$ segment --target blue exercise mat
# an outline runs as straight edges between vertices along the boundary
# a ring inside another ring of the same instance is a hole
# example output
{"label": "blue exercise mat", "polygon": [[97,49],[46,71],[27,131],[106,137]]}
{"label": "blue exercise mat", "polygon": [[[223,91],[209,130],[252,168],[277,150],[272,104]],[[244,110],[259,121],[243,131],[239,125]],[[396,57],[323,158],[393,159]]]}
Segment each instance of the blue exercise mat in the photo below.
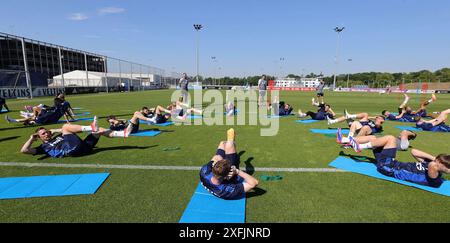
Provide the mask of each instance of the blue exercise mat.
{"label": "blue exercise mat", "polygon": [[186,118],[189,119],[202,119],[203,117],[204,116],[194,115],[190,115]]}
{"label": "blue exercise mat", "polygon": [[346,157],[339,157],[328,166],[330,166],[339,169],[360,174],[375,178],[389,181],[408,186],[413,187],[430,192],[446,196],[450,196],[450,182],[446,181],[442,184],[440,188],[434,188],[421,185],[405,181],[390,177],[384,175],[378,172],[376,166],[371,163],[357,161]]}
{"label": "blue exercise mat", "polygon": [[83,112],[85,113],[80,113],[74,115],[76,116],[82,116],[91,115],[91,113],[89,112]]}
{"label": "blue exercise mat", "polygon": [[[313,133],[320,134],[337,134],[338,130],[336,129],[311,129],[309,130]],[[347,135],[349,134],[349,130],[345,129],[343,129],[342,132],[342,134]]]}
{"label": "blue exercise mat", "polygon": [[[70,120],[70,122],[86,121],[94,121],[94,118],[77,118],[74,120]],[[58,120],[58,124],[62,123],[66,123],[68,122],[64,120],[60,120],[59,122]]]}
{"label": "blue exercise mat", "polygon": [[156,131],[150,130],[148,131],[139,131],[138,133],[130,134],[130,136],[143,137],[153,137],[158,135],[161,134],[161,131]]}
{"label": "blue exercise mat", "polygon": [[206,190],[201,183],[200,183],[195,192],[183,215],[180,220],[180,223],[245,223],[246,198],[238,200],[224,200],[216,197]]}
{"label": "blue exercise mat", "polygon": [[158,124],[149,124],[148,122],[141,120],[140,119],[140,124],[150,125],[154,126],[158,126],[165,127],[170,126],[176,124],[173,122],[169,122]]}
{"label": "blue exercise mat", "polygon": [[25,198],[48,197],[67,196],[80,195],[95,194],[99,188],[109,176],[109,173],[99,173],[95,174],[62,175],[48,176],[23,177],[13,178],[0,178],[0,199],[20,199]]}
{"label": "blue exercise mat", "polygon": [[401,130],[407,130],[415,132],[419,132],[424,131],[420,128],[409,126],[397,126],[395,127]]}
{"label": "blue exercise mat", "polygon": [[293,114],[289,115],[282,116],[272,115],[268,115],[267,118],[283,118],[293,116],[295,115]]}
{"label": "blue exercise mat", "polygon": [[298,120],[295,122],[305,124],[310,124],[320,122],[319,120]]}

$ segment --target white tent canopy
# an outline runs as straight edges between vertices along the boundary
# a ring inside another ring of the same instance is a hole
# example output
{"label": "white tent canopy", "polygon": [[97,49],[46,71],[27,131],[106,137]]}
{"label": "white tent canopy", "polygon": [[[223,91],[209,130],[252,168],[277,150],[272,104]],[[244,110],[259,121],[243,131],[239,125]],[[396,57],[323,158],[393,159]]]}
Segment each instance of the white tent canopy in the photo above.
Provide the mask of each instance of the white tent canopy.
{"label": "white tent canopy", "polygon": [[144,74],[114,73],[106,73],[96,72],[76,70],[71,72],[65,73],[64,75],[60,75],[53,77],[53,81],[48,82],[50,87],[58,87],[62,86],[71,87],[106,87],[106,80],[108,83],[108,87],[121,86],[128,86],[128,85],[137,87],[142,86],[158,85],[161,83],[162,77],[158,75],[152,74]]}

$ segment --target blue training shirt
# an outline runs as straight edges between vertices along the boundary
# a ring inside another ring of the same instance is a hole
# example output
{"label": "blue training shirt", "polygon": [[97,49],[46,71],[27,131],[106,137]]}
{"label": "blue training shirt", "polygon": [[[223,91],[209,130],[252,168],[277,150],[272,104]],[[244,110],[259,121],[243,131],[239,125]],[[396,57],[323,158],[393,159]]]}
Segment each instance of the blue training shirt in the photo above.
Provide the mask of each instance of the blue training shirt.
{"label": "blue training shirt", "polygon": [[425,162],[421,163],[419,162],[415,163],[411,163],[399,162],[395,160],[391,160],[390,162],[378,163],[377,167],[379,172],[385,175],[401,180],[412,182],[418,184],[437,188],[440,187],[445,180],[443,179],[441,174],[436,178],[430,178],[428,174],[428,168],[430,161]]}
{"label": "blue training shirt", "polygon": [[420,128],[425,131],[436,132],[450,132],[450,126],[449,126],[444,123],[442,123],[436,126],[433,126],[433,124],[423,122],[425,123],[421,123],[423,124],[416,123],[416,127]]}
{"label": "blue training shirt", "polygon": [[70,156],[78,152],[79,149],[82,142],[78,136],[74,135],[61,135],[63,136],[58,136],[46,143],[41,144],[40,146],[36,148],[37,151],[35,155],[45,154],[51,157],[56,158],[61,158],[66,156]]}
{"label": "blue training shirt", "polygon": [[207,188],[212,194],[220,198],[224,199],[233,200],[240,199],[245,197],[245,192],[243,182],[244,182],[242,178],[237,176],[230,181],[224,180],[221,185],[216,185],[211,182],[213,176],[212,167],[213,161],[210,161],[209,163],[203,166],[200,172],[200,180],[203,186]]}

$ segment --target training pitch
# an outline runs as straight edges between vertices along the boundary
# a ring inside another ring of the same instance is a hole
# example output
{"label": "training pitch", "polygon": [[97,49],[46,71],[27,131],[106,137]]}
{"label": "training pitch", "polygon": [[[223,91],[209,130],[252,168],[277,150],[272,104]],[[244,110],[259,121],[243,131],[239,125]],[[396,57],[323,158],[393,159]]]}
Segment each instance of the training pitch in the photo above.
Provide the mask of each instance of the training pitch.
{"label": "training pitch", "polygon": [[[110,176],[95,195],[13,200],[0,200],[0,222],[136,222],[175,223],[179,221],[199,182],[198,172],[200,167],[208,162],[214,154],[219,141],[226,139],[227,126],[179,126],[159,127],[142,125],[142,129],[159,129],[162,133],[155,137],[132,137],[125,139],[101,139],[93,154],[78,158],[50,159],[19,154],[20,149],[37,127],[23,127],[17,124],[8,124],[2,117],[0,130],[0,177],[11,177],[110,172]],[[326,129],[330,127],[324,122],[309,124],[296,123],[296,117],[280,118],[280,127],[278,135],[273,137],[260,137],[260,126],[234,126],[237,133],[237,148],[241,155],[241,169],[247,168],[260,182],[259,191],[247,198],[246,223],[299,222],[450,222],[449,198],[393,183],[332,169],[327,165],[341,154],[356,154],[351,150],[345,150],[336,144],[335,138],[311,133],[311,128]],[[81,107],[99,117],[114,115],[126,119],[143,106],[168,105],[172,90],[146,92],[79,95],[66,97],[73,107]],[[395,112],[403,99],[400,94],[336,93],[326,93],[326,102],[331,104],[334,111],[341,115],[346,108],[352,113],[367,112],[375,115],[388,108]],[[421,132],[411,146],[436,155],[449,152],[450,134]],[[300,92],[281,92],[281,100],[294,106],[294,110],[315,111],[311,104],[311,99],[316,93]],[[7,114],[16,118],[25,105],[52,104],[52,98],[9,101],[8,106],[13,111]],[[450,95],[438,95],[438,101],[428,106],[428,111],[440,111],[450,108]],[[408,124],[386,121],[383,135],[397,135],[401,132],[395,126]],[[411,95],[410,105],[415,109],[428,95]],[[409,152],[398,152],[399,161],[415,161]],[[261,176],[282,176],[282,180],[262,181]],[[107,127],[105,118],[99,118],[100,126]],[[366,151],[360,155],[372,157],[371,151]],[[47,128],[57,128],[62,125],[52,125]],[[332,127],[345,127],[344,123]],[[75,124],[90,124],[82,121]]]}

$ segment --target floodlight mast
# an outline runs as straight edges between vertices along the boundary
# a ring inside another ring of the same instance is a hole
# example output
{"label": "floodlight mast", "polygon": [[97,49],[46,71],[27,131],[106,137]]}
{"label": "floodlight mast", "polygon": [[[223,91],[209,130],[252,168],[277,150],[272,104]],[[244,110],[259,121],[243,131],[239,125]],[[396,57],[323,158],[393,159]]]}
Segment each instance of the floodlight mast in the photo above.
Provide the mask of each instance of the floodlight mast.
{"label": "floodlight mast", "polygon": [[194,24],[194,28],[197,32],[197,77],[196,75],[197,87],[199,84],[199,34],[200,30],[204,27],[200,24]]}
{"label": "floodlight mast", "polygon": [[333,91],[336,87],[337,75],[338,70],[339,58],[339,49],[340,37],[340,33],[345,30],[345,27],[337,27],[333,30],[337,33],[337,45],[336,50],[335,65],[335,70],[333,86]]}

